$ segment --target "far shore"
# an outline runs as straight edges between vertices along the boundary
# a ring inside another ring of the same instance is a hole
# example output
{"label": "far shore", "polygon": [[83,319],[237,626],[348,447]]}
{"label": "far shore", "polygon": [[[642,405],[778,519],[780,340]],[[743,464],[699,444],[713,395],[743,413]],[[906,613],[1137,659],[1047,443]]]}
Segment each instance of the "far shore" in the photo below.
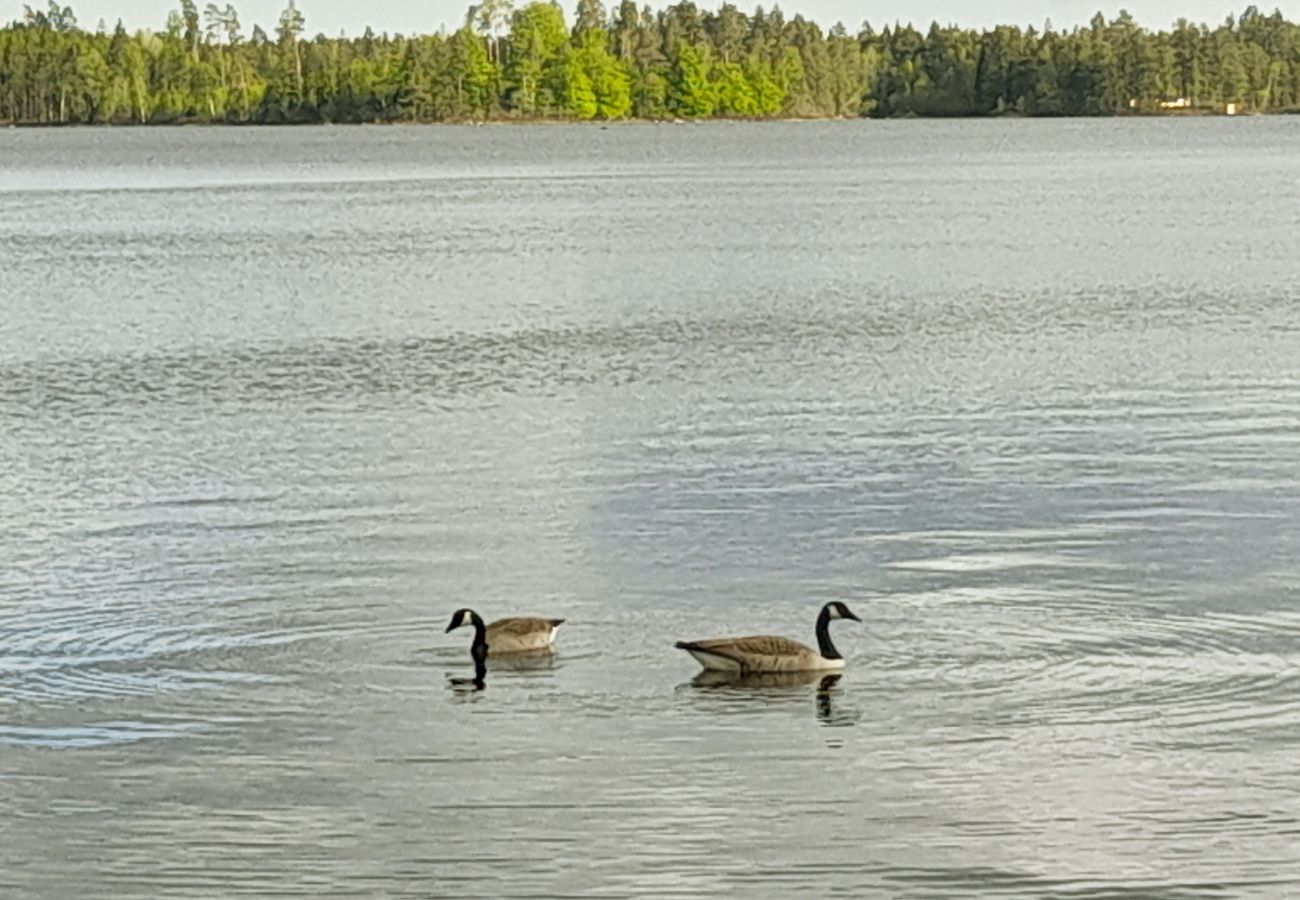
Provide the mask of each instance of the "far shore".
{"label": "far shore", "polygon": [[1264,116],[1299,115],[1300,109],[1226,112],[1212,109],[1163,110],[1131,111],[1116,114],[1075,116],[1032,116],[1014,111],[988,115],[938,116],[905,115],[897,116],[870,116],[706,117],[686,119],[677,118],[572,119],[548,117],[516,117],[433,119],[421,120],[399,119],[371,121],[338,121],[309,119],[269,121],[216,120],[194,117],[155,120],[147,123],[128,121],[85,123],[0,120],[0,128],[40,129],[45,128],[130,128],[181,127],[216,128],[305,127],[504,126],[579,126],[603,128],[636,125],[674,126],[718,123],[763,125],[791,123],[842,122],[1022,120],[1096,120],[1186,118],[1242,118]]}

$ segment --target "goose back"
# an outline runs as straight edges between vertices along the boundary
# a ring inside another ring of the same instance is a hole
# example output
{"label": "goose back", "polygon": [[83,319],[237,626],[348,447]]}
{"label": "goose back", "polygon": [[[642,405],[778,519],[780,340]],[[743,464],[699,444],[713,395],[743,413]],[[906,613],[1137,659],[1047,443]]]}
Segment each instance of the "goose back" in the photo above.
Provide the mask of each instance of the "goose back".
{"label": "goose back", "polygon": [[566,620],[560,619],[529,617],[512,617],[496,620],[487,626],[486,632],[489,654],[501,654],[534,651],[549,648],[553,643],[558,627]]}
{"label": "goose back", "polygon": [[824,658],[818,651],[791,639],[775,636],[748,636],[737,638],[729,638],[677,643],[677,647],[686,650],[707,670],[733,672],[744,675],[761,672],[776,673],[833,670],[843,668],[844,660]]}

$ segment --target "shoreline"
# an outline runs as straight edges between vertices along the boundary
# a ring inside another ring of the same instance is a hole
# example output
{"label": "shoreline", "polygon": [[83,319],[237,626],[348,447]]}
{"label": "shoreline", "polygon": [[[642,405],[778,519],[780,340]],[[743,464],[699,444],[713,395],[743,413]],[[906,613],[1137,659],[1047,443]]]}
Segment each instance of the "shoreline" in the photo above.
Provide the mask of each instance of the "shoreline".
{"label": "shoreline", "polygon": [[726,3],[711,11],[694,6],[583,8],[570,17],[556,4],[525,3],[511,14],[503,6],[475,6],[459,29],[424,33],[313,34],[292,0],[273,28],[248,30],[230,6],[189,4],[169,17],[165,29],[82,28],[69,7],[27,8],[23,18],[0,29],[0,122],[27,127],[79,124],[155,125],[444,124],[570,124],[579,122],[794,121],[846,118],[1073,118],[1276,114],[1300,110],[1300,23],[1251,7],[1213,27],[1179,18],[1170,28],[1144,28],[1124,11],[1069,28],[888,25],[878,30],[865,21],[856,31],[758,6],[751,13]]}
{"label": "shoreline", "polygon": [[1021,113],[927,116],[913,114],[896,116],[855,116],[724,117],[674,118],[571,119],[545,117],[436,119],[371,121],[227,121],[191,118],[138,122],[49,122],[0,120],[1,129],[70,129],[211,128],[410,127],[579,126],[603,129],[631,125],[686,126],[720,123],[751,125],[797,123],[860,122],[1046,120],[1202,119],[1209,118],[1246,118],[1300,115],[1300,109],[1228,112],[1209,109],[1195,109],[1088,115],[1029,115]]}

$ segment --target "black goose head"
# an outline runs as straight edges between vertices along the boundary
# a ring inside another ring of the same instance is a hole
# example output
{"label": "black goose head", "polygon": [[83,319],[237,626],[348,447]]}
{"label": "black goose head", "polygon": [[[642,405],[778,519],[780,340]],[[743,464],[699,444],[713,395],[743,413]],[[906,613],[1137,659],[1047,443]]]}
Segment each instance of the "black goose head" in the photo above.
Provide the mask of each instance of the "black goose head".
{"label": "black goose head", "polygon": [[481,620],[471,609],[464,608],[456,611],[453,615],[450,623],[446,628],[445,633],[449,633],[458,628],[467,625],[476,625],[481,624]]}
{"label": "black goose head", "polygon": [[819,651],[824,658],[833,660],[842,659],[829,635],[829,622],[834,619],[847,619],[861,622],[861,619],[851,612],[845,604],[839,601],[832,601],[824,606],[818,616],[816,624],[816,633]]}
{"label": "black goose head", "polygon": [[463,608],[454,613],[451,621],[446,630],[447,633],[468,624],[474,628],[474,636],[470,650],[473,659],[481,663],[487,659],[489,648],[486,636],[486,627],[481,617],[473,611],[467,608]]}
{"label": "black goose head", "polygon": [[843,602],[837,601],[832,601],[825,606],[825,610],[829,619],[846,619],[861,622],[860,618],[852,612],[849,609]]}

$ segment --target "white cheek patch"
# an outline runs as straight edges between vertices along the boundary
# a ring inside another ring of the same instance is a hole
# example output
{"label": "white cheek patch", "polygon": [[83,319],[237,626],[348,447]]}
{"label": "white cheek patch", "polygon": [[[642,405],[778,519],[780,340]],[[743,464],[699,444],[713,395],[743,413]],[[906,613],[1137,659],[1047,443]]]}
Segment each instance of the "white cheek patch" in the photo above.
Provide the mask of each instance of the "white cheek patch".
{"label": "white cheek patch", "polygon": [[830,609],[829,617],[832,619],[838,619],[842,618],[841,614],[837,605],[832,605]]}

